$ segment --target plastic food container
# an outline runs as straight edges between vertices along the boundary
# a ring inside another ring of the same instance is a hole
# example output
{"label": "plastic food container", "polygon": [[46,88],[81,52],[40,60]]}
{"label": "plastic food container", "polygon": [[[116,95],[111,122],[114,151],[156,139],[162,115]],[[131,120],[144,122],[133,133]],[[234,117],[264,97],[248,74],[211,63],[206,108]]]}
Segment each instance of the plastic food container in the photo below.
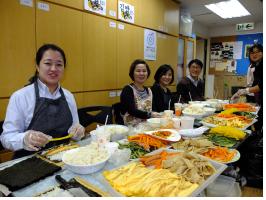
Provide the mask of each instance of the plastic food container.
{"label": "plastic food container", "polygon": [[[227,167],[227,165],[208,159],[207,158],[200,155],[197,156],[199,156],[206,160],[208,160],[213,166],[216,170],[216,173],[215,173],[209,177],[194,191],[192,192],[190,196],[195,197],[201,194],[204,195],[206,194],[203,192],[205,188],[215,180]],[[146,155],[154,155],[154,154],[162,152],[164,150],[166,150],[168,152],[177,152],[177,150],[173,150],[165,148],[161,148],[159,149],[154,151]],[[107,187],[111,187],[112,189],[111,191],[116,193],[117,196],[123,196],[122,194],[118,192],[113,188],[111,186],[109,182],[105,179],[104,178],[102,183]],[[115,168],[115,169],[124,165],[124,164],[122,165],[117,165]]]}
{"label": "plastic food container", "polygon": [[203,108],[206,113],[205,116],[208,116],[214,114],[216,110],[215,108],[214,108],[207,107]]}
{"label": "plastic food container", "polygon": [[[236,195],[240,195],[241,196],[237,190],[237,185],[234,178],[222,175],[220,175],[217,179],[206,188],[206,196],[213,197],[228,197]],[[239,185],[238,186],[239,188]],[[240,192],[241,194],[241,191]]]}
{"label": "plastic food container", "polygon": [[99,127],[95,130],[105,132],[106,134],[110,134],[110,141],[116,141],[126,138],[128,134],[129,128],[125,126],[121,125],[104,125]]}
{"label": "plastic food container", "polygon": [[182,116],[181,119],[181,129],[193,129],[194,123],[194,119],[196,118],[186,116]]}
{"label": "plastic food container", "polygon": [[177,129],[179,129],[180,128],[181,120],[180,118],[172,118],[174,128]]}
{"label": "plastic food container", "polygon": [[153,128],[159,128],[161,124],[160,118],[149,118],[151,119],[147,119],[147,123]]}

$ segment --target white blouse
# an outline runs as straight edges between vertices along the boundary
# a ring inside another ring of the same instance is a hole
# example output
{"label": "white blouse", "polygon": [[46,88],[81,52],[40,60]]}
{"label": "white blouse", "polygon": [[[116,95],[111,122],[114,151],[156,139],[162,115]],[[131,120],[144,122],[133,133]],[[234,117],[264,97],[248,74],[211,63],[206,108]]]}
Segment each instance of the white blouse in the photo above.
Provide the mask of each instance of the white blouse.
{"label": "white blouse", "polygon": [[[10,98],[9,103],[7,108],[6,117],[3,126],[3,132],[1,135],[1,141],[2,145],[6,148],[14,151],[18,150],[23,149],[23,139],[25,135],[27,129],[32,119],[34,111],[36,100],[34,85],[35,84],[31,84],[13,93]],[[76,103],[73,94],[66,89],[62,88],[73,118],[73,124],[79,123]],[[43,97],[51,99],[58,99],[61,95],[59,90],[60,85],[52,95],[47,86],[38,79],[38,85],[40,97]]]}

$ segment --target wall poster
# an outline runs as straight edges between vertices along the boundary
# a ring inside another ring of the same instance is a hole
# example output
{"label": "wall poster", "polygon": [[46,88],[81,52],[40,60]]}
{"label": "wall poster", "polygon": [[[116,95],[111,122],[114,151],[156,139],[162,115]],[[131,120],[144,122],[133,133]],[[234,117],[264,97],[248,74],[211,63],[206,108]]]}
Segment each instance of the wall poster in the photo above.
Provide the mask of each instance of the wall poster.
{"label": "wall poster", "polygon": [[150,29],[145,29],[144,32],[144,59],[149,60],[156,60],[157,43],[156,40],[157,39],[156,36],[156,31],[148,30]]}
{"label": "wall poster", "polygon": [[118,19],[131,23],[134,23],[135,12],[134,11],[134,6],[131,5],[123,2],[121,1],[119,1],[118,4]]}
{"label": "wall poster", "polygon": [[106,15],[106,0],[84,0],[84,9],[89,11],[103,15]]}

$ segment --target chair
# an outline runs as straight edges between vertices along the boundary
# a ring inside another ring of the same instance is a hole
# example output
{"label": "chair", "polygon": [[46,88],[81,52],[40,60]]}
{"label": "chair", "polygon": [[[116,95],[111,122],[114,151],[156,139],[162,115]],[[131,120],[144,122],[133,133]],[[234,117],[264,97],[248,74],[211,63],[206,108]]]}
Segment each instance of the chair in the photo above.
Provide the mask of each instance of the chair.
{"label": "chair", "polygon": [[114,118],[115,123],[117,124],[124,125],[124,123],[123,119],[121,115],[121,103],[119,102],[112,105],[112,106]]}
{"label": "chair", "polygon": [[0,135],[1,135],[3,131],[3,126],[2,128],[4,121],[0,121]]}
{"label": "chair", "polygon": [[[4,121],[0,121],[0,136],[2,134],[3,130],[3,125]],[[2,145],[1,141],[0,143],[0,150],[3,150],[4,148]]]}
{"label": "chair", "polygon": [[[85,127],[86,127],[93,123],[97,123],[104,124],[106,119],[107,115],[109,116],[107,122],[107,124],[112,124],[112,107],[108,106],[90,106],[92,107],[88,107],[80,108],[78,109],[78,113],[80,124]],[[98,113],[94,114],[92,114],[96,112]]]}

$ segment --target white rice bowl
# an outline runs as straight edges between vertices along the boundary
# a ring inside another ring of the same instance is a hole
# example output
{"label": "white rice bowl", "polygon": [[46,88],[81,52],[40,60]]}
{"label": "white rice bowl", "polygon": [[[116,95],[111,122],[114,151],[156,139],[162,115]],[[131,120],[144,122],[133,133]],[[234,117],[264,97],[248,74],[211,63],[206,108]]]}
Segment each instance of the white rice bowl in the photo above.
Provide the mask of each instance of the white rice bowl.
{"label": "white rice bowl", "polygon": [[106,148],[100,146],[96,143],[90,143],[92,144],[82,147],[81,147],[74,149],[68,151],[63,155],[62,160],[64,163],[66,168],[71,171],[78,174],[88,174],[93,173],[102,169],[103,168],[110,157],[110,154]]}

